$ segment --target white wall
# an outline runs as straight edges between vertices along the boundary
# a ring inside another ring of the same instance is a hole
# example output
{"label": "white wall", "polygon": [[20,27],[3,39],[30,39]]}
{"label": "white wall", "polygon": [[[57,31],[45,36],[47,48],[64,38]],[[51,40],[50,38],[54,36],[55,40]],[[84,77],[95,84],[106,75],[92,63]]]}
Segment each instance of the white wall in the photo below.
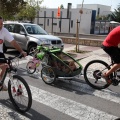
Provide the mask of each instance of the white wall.
{"label": "white wall", "polygon": [[[83,14],[81,16],[80,29],[79,33],[90,34],[91,20],[92,10],[88,9],[83,9]],[[80,16],[79,9],[75,8],[77,9],[70,9],[71,15],[71,20],[73,20],[73,27],[71,27],[71,21],[70,24],[70,33],[76,33],[76,26],[77,24],[76,23],[78,18],[78,21],[80,21]],[[39,17],[44,17],[44,11],[46,11],[46,17],[52,17],[52,11],[54,11],[54,17],[56,17],[57,13],[57,9],[41,9],[39,13]],[[61,33],[69,33],[69,19],[62,19],[61,24]],[[45,30],[49,33],[51,33],[52,31],[52,20],[51,18],[46,18],[46,23]],[[59,23],[60,19],[53,19],[53,23],[57,23],[57,25],[53,25],[53,32],[59,32],[60,32]],[[39,21],[38,18],[36,18],[34,22],[35,23],[43,25],[41,27],[45,28],[44,27],[44,18],[39,18]],[[67,9],[61,9],[62,13],[62,18],[66,18],[67,16]],[[49,19],[49,26],[47,26],[47,20]]]}
{"label": "white wall", "polygon": [[[111,6],[102,5],[98,4],[83,4],[83,8],[89,9],[96,10],[96,14],[97,16],[98,8],[100,8],[100,14],[98,15],[105,15],[110,14]],[[77,4],[77,8],[79,8],[79,10],[82,6],[82,4]]]}
{"label": "white wall", "polygon": [[[81,33],[90,34],[91,20],[92,10],[87,9],[83,9],[83,14],[81,16],[80,28],[79,33]],[[72,31],[71,29],[71,33],[75,33],[76,32],[76,28],[77,24],[76,23],[78,18],[78,21],[80,21],[80,16],[79,9],[72,9],[71,12],[72,10],[72,15],[71,20],[74,20],[74,25]]]}

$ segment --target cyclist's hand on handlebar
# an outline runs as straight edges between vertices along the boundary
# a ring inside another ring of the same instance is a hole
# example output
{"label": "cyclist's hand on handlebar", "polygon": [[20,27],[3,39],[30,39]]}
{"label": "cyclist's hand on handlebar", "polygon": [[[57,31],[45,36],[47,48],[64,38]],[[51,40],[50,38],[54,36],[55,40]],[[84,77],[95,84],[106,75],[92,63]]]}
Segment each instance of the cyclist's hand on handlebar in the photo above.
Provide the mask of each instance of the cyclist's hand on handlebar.
{"label": "cyclist's hand on handlebar", "polygon": [[24,56],[22,57],[26,57],[27,55],[28,54],[24,51],[23,51],[20,53]]}

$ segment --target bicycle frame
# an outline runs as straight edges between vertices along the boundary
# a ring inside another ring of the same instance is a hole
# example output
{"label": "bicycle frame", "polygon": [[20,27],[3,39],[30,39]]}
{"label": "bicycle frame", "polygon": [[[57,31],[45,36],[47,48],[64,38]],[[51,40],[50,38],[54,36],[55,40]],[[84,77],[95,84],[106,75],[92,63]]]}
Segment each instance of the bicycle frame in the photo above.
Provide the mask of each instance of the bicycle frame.
{"label": "bicycle frame", "polygon": [[[117,74],[117,72],[116,74],[117,70],[113,72],[112,77],[112,78],[116,78]],[[114,65],[114,62],[111,58],[111,65],[110,63],[109,67]]]}
{"label": "bicycle frame", "polygon": [[[117,72],[117,70],[116,70],[112,73],[111,73],[110,77],[113,81],[113,85],[115,85],[115,86],[119,84],[120,82],[120,77],[118,77]],[[114,64],[114,62],[111,58],[111,64],[107,66],[107,68],[104,68],[101,72],[108,68],[111,68],[111,66],[115,65]],[[98,74],[99,74],[99,73],[98,72]],[[101,77],[101,76],[100,75],[100,77]]]}
{"label": "bicycle frame", "polygon": [[[0,82],[0,86],[4,85],[3,84],[5,79],[7,75],[8,69],[6,69],[5,73],[4,73],[1,81]],[[2,87],[1,86],[0,91],[2,90]]]}
{"label": "bicycle frame", "polygon": [[[11,72],[12,71],[17,72],[17,69],[13,68],[11,60],[7,58],[4,59],[8,60],[6,64],[8,65],[8,68],[6,68],[5,73],[4,73],[0,82],[0,86],[1,86],[4,84],[5,79],[7,75],[8,72],[9,74],[10,81],[12,77]],[[16,58],[15,56],[12,60]],[[0,89],[1,92],[2,88],[2,87]],[[20,57],[22,55],[17,56]]]}

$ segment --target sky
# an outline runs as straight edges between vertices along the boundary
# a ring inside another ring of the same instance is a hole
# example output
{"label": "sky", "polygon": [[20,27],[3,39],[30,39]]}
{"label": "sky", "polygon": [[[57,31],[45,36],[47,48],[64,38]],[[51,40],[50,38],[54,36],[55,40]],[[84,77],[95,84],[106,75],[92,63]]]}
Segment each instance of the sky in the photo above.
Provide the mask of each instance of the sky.
{"label": "sky", "polygon": [[[72,3],[72,8],[76,8],[77,4],[82,4],[82,2],[83,0],[44,0],[41,5],[42,6],[44,6],[48,8],[58,8],[62,3],[65,9],[66,7],[67,9],[67,4],[70,3]],[[99,4],[111,6],[111,11],[115,11],[113,10],[116,9],[119,4],[120,6],[120,0],[84,0],[84,2],[83,6],[85,4]]]}

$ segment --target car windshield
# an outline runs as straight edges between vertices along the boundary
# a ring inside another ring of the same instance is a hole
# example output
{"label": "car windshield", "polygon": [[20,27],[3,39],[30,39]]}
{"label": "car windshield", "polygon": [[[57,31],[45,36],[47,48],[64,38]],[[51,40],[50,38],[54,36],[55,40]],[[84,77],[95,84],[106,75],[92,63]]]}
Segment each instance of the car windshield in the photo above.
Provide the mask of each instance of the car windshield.
{"label": "car windshield", "polygon": [[31,24],[24,24],[24,26],[26,30],[28,33],[29,34],[35,34],[48,35],[48,33],[42,28],[38,25],[33,24],[29,25]]}

